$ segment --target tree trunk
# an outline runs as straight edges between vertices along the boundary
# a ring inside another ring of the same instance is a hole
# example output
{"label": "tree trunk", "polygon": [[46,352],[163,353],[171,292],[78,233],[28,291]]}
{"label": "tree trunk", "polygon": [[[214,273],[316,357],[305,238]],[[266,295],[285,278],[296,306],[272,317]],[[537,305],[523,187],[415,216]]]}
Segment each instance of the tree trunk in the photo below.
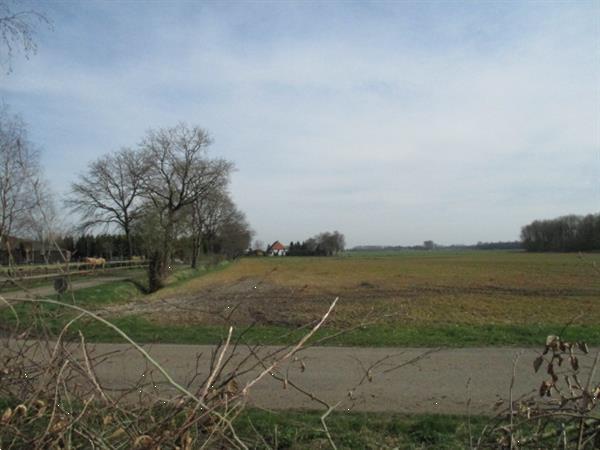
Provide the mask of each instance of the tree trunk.
{"label": "tree trunk", "polygon": [[133,245],[131,233],[129,227],[130,226],[126,226],[124,230],[126,235],[127,243],[128,249],[127,247],[128,255],[128,259],[130,259],[131,260],[134,255],[133,254]]}
{"label": "tree trunk", "polygon": [[158,273],[162,282],[160,283],[164,284],[168,275],[168,269],[171,262],[173,249],[173,237],[174,221],[174,217],[170,214],[168,221],[166,225],[163,239],[162,251],[160,255],[160,263],[158,269],[159,269]]}
{"label": "tree trunk", "polygon": [[200,247],[200,237],[196,235],[195,234],[192,238],[192,249],[191,262],[191,266],[192,270],[197,268],[197,264]]}
{"label": "tree trunk", "polygon": [[151,293],[156,291],[164,287],[164,278],[163,274],[164,270],[163,263],[163,258],[159,251],[155,251],[152,255],[149,262],[148,271],[148,276],[149,292]]}
{"label": "tree trunk", "polygon": [[198,252],[196,244],[196,239],[192,239],[192,246],[191,263],[191,267],[192,269],[196,269],[197,267],[197,260]]}

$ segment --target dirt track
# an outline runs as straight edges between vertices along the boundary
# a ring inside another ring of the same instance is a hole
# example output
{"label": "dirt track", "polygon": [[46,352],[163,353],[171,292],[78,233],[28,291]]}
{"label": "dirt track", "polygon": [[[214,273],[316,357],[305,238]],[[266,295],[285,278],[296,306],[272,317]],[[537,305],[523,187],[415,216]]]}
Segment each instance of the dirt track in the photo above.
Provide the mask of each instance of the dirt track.
{"label": "dirt track", "polygon": [[[56,292],[53,286],[42,286],[27,289],[27,291],[17,290],[13,290],[1,292],[1,295],[8,298],[25,298],[29,296],[47,296],[54,295]],[[76,290],[90,287],[94,287],[102,284],[126,280],[128,277],[118,277],[113,276],[109,277],[98,277],[91,279],[72,281],[72,289]]]}
{"label": "dirt track", "polygon": [[[467,399],[471,397],[471,412],[489,415],[498,399],[508,399],[514,355],[522,351],[517,368],[513,398],[537,390],[545,375],[543,371],[533,374],[532,363],[537,354],[533,349],[488,348],[443,349],[428,355],[414,364],[384,372],[424,353],[428,349],[400,348],[349,348],[321,347],[308,349],[298,354],[298,360],[285,364],[279,369],[279,373],[288,374],[290,379],[315,395],[333,403],[343,400],[339,408],[366,411],[390,411],[410,413],[442,413],[463,414],[467,413]],[[210,356],[215,347],[160,344],[145,347],[171,374],[179,382],[186,382],[192,378],[196,364],[196,355],[202,354],[199,364],[200,380],[207,375]],[[124,345],[110,344],[94,344],[97,353],[125,350],[115,355],[107,362],[97,368],[101,384],[116,389],[130,387],[141,377],[146,365],[137,352]],[[322,409],[323,406],[290,388],[284,389],[281,383],[267,376],[253,388],[250,395],[250,404],[271,409]],[[373,382],[364,379],[365,367],[388,356],[387,360],[373,370]],[[157,382],[158,392],[168,398],[172,392]],[[351,399],[348,393],[362,378],[364,383],[354,391]],[[247,354],[247,350],[240,349],[235,361]],[[273,351],[277,347],[268,347],[261,351]],[[241,386],[248,375],[238,380]],[[305,370],[300,369],[304,361]]]}

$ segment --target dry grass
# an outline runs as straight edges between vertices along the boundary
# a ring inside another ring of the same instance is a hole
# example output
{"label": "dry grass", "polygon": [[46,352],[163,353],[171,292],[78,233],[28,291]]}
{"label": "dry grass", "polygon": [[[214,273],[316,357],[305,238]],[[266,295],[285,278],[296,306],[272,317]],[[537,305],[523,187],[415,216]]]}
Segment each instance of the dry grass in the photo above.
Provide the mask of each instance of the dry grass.
{"label": "dry grass", "polygon": [[232,317],[235,322],[293,325],[317,318],[331,297],[340,296],[340,302],[333,320],[340,325],[350,325],[362,320],[372,309],[380,316],[386,315],[388,323],[439,324],[457,323],[478,325],[493,324],[562,324],[579,314],[578,324],[600,324],[600,277],[592,265],[591,257],[582,258],[574,254],[530,254],[514,252],[481,252],[458,252],[404,253],[386,257],[366,256],[326,258],[246,258],[221,271],[182,284],[167,290],[136,306],[128,312],[145,312],[161,323],[219,324],[223,322],[220,317],[239,304]]}

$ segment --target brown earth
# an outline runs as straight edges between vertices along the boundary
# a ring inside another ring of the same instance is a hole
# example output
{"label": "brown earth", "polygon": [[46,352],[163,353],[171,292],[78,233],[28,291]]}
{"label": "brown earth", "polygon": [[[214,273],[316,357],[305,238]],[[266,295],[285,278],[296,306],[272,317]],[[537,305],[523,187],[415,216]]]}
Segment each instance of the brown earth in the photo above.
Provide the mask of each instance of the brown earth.
{"label": "brown earth", "polygon": [[148,298],[120,305],[112,305],[104,310],[105,314],[113,315],[142,314],[160,324],[229,324],[241,326],[257,323],[265,325],[278,325],[294,327],[302,326],[319,319],[336,296],[344,298],[333,313],[329,322],[337,326],[348,326],[365,317],[377,304],[377,299],[384,299],[388,302],[392,299],[396,313],[400,312],[403,303],[412,300],[407,295],[396,291],[369,289],[365,292],[361,290],[349,289],[342,292],[330,292],[288,287],[253,278],[244,278],[230,284],[207,286],[192,294],[179,294],[162,298]]}
{"label": "brown earth", "polygon": [[[329,321],[336,327],[349,327],[371,319],[391,323],[471,323],[478,324],[507,323],[527,323],[535,316],[549,323],[562,323],[566,314],[558,314],[559,308],[572,311],[569,301],[580,310],[589,312],[587,318],[597,313],[596,292],[582,288],[576,292],[572,290],[529,288],[513,288],[492,285],[484,286],[402,285],[396,287],[382,286],[365,281],[346,287],[301,286],[280,284],[264,278],[243,276],[226,283],[208,283],[195,287],[193,292],[178,291],[136,300],[130,303],[110,306],[104,312],[109,315],[141,314],[159,324],[187,324],[247,326],[254,323],[295,327],[305,325],[320,318],[335,297],[341,298]],[[549,314],[549,308],[557,313]]]}

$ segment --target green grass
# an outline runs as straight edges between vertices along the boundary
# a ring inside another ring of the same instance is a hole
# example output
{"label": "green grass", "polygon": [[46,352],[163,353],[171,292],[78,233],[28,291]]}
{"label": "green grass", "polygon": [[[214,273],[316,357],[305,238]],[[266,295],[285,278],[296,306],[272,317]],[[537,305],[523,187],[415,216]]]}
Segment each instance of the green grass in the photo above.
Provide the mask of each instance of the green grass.
{"label": "green grass", "polygon": [[[328,328],[318,331],[311,342],[323,345],[344,346],[387,347],[401,346],[416,347],[528,346],[542,346],[549,334],[557,334],[562,329],[549,325],[542,325],[525,327],[502,325],[484,327],[469,325],[449,325],[444,327],[428,328],[416,326],[395,327],[375,326],[354,330],[338,336],[330,337],[339,330]],[[137,342],[210,345],[218,343],[226,337],[228,328],[223,326],[161,325],[137,315],[112,318],[111,322],[120,328]],[[255,326],[248,328],[239,328],[234,330],[234,338],[241,337],[242,342],[250,344],[278,345],[295,343],[306,333],[305,329],[292,329],[282,326]],[[99,342],[124,342],[114,331],[99,323],[85,320],[79,325],[75,324],[72,328],[73,334],[79,329],[85,332],[88,340]],[[575,341],[583,340],[590,345],[600,345],[600,327],[570,325],[562,335],[566,340]]]}
{"label": "green grass", "polygon": [[[384,448],[419,449],[463,449],[469,447],[469,438],[468,421],[466,417],[443,415],[408,415],[383,413],[333,412],[328,418],[327,424],[333,441],[339,449],[380,449]],[[235,421],[236,430],[252,448],[267,448],[266,443],[270,448],[289,449],[323,449],[330,448],[327,438],[320,423],[320,414],[316,412],[296,411],[270,412],[253,409],[246,411]],[[479,417],[471,417],[471,433],[475,438],[481,431],[487,419]]]}
{"label": "green grass", "polygon": [[[82,274],[76,271],[69,274],[70,278],[76,289],[78,283],[109,277],[126,277],[140,282],[145,285],[147,278],[147,273],[138,269],[125,269],[112,270],[109,272],[104,272],[100,271],[95,274]],[[52,290],[54,285],[54,279],[40,279],[36,280],[17,280],[17,284],[12,282],[6,281],[0,286],[0,292],[4,293],[19,292],[25,289],[48,288]]]}
{"label": "green grass", "polygon": [[178,289],[185,289],[186,284],[194,279],[219,272],[229,267],[229,261],[223,261],[215,266],[211,266],[207,264],[199,264],[197,268],[182,267],[173,271],[171,275],[168,277],[166,285],[160,292],[161,295],[169,295],[171,292],[178,291]]}
{"label": "green grass", "polygon": [[73,295],[65,294],[61,296],[55,294],[49,298],[62,300],[68,302],[74,299],[73,303],[86,307],[97,307],[106,305],[122,303],[140,297],[143,293],[138,286],[130,281],[119,281],[115,282],[111,282],[81,289],[74,291]]}
{"label": "green grass", "polygon": [[[67,294],[61,295],[56,294],[44,297],[53,300],[58,300],[68,304],[72,304],[89,309],[93,309],[134,299],[143,295],[136,284],[128,281],[118,281],[78,290],[71,295]],[[45,303],[36,304],[26,303],[17,303],[13,305],[14,311],[8,308],[0,308],[0,324],[12,327],[18,324],[13,312],[18,314],[18,321],[21,327],[28,327],[43,317],[45,328],[54,333],[59,333],[63,326],[76,315],[74,311],[58,305]],[[82,331],[86,332],[85,327],[81,327]]]}
{"label": "green grass", "polygon": [[[147,296],[144,291],[144,286],[146,279],[146,273],[137,273],[128,280],[103,283],[95,286],[78,289],[61,295],[55,294],[43,297],[53,300],[57,300],[88,309],[93,310],[107,306],[125,303]],[[67,322],[77,315],[73,310],[54,304],[42,303],[34,305],[25,302],[13,304],[14,310],[18,316],[18,322],[23,327],[30,326],[34,320],[44,319],[44,324],[51,332],[58,333]],[[167,288],[178,286],[196,277],[203,276],[216,270],[222,270],[226,265],[221,265],[215,268],[201,267],[197,269],[181,268],[174,270],[167,280]],[[79,329],[89,336],[100,335],[111,331],[100,323],[82,318],[79,323],[75,323],[67,337],[74,337]],[[9,327],[15,326],[17,321],[12,310],[8,308],[0,308],[0,324],[5,324]],[[127,325],[132,322],[129,318],[125,318],[123,331],[135,333],[135,326]],[[90,333],[86,332],[89,326],[92,331]],[[35,310],[37,314],[31,314]]]}

